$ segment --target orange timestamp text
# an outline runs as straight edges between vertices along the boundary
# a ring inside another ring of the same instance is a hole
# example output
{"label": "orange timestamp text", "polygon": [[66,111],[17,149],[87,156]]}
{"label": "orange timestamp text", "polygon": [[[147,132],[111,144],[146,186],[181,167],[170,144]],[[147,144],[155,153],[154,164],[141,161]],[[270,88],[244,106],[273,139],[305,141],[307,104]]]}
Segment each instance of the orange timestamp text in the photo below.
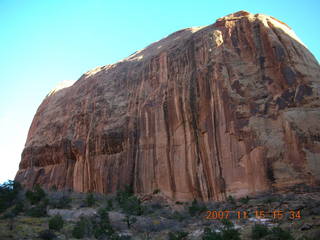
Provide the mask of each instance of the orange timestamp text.
{"label": "orange timestamp text", "polygon": [[301,211],[299,210],[295,211],[291,210],[292,211],[287,211],[275,209],[276,210],[268,211],[260,210],[256,210],[252,212],[246,211],[235,211],[221,210],[217,210],[207,211],[207,216],[206,214],[205,218],[210,220],[219,219],[227,219],[231,218],[246,219],[251,217],[260,218],[258,219],[266,218],[281,219],[285,217],[287,215],[289,215],[289,218],[293,220],[301,219]]}

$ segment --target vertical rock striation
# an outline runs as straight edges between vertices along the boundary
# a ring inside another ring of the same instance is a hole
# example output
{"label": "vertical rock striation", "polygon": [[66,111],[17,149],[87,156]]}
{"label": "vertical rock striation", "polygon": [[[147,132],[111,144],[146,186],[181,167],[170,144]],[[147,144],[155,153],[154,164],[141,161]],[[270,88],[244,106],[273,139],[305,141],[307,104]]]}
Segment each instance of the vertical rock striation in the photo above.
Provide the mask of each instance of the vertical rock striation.
{"label": "vertical rock striation", "polygon": [[223,200],[227,195],[242,196],[272,189],[279,189],[301,183],[320,184],[320,68],[317,61],[287,25],[269,16],[241,11],[219,19],[212,25],[178,31],[117,63],[97,68],[86,73],[72,86],[50,93],[41,104],[31,125],[16,179],[29,187],[37,183],[49,187],[55,184],[59,189],[68,188],[78,191],[112,192],[126,184],[133,184],[135,193],[150,193],[157,189],[172,199],[187,200],[195,198],[205,200]]}

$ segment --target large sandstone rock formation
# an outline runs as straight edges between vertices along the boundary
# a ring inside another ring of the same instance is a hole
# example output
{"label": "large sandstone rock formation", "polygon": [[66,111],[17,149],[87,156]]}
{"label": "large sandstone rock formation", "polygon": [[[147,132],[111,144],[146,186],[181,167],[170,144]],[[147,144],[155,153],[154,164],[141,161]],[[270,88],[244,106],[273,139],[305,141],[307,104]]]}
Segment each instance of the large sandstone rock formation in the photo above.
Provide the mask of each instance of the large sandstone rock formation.
{"label": "large sandstone rock formation", "polygon": [[241,196],[271,189],[275,190],[300,183],[318,184],[320,179],[320,68],[317,61],[286,24],[269,16],[241,11],[219,19],[212,25],[178,31],[117,63],[97,68],[86,73],[72,86],[51,92],[41,104],[31,125],[16,180],[30,187],[37,183],[49,187],[55,184],[59,189],[68,188],[78,191],[112,192],[126,184],[132,184],[136,193],[150,193],[157,189],[172,199],[187,200],[195,198],[206,200],[211,199],[220,200],[229,195]]}

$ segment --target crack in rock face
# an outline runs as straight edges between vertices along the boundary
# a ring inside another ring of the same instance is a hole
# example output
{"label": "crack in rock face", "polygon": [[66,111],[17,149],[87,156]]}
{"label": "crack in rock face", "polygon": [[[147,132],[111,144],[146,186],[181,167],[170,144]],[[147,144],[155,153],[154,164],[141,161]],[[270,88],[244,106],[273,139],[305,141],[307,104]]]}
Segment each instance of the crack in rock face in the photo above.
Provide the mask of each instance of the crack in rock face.
{"label": "crack in rock face", "polygon": [[59,189],[70,189],[81,192],[111,193],[127,185],[132,185],[135,194],[150,194],[156,189],[170,199],[182,201],[195,199],[204,200],[223,200],[228,196],[240,197],[270,190],[275,191],[298,184],[317,185],[320,179],[320,68],[318,62],[287,25],[273,17],[241,11],[219,19],[213,25],[180,30],[114,64],[100,67],[86,73],[76,82],[51,91],[39,107],[31,125],[17,174],[15,179],[29,188],[36,184],[49,188],[55,186]]}

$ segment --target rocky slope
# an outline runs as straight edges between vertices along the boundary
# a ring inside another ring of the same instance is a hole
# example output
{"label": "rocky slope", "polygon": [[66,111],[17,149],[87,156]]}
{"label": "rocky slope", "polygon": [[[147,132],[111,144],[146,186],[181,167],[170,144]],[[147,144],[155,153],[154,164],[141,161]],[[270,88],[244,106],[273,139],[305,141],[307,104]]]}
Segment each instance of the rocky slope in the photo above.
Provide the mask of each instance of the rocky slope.
{"label": "rocky slope", "polygon": [[273,17],[241,11],[219,19],[212,25],[178,31],[117,63],[97,68],[86,73],[72,86],[51,92],[41,104],[31,125],[16,179],[28,187],[38,183],[46,187],[55,186],[59,189],[69,188],[78,191],[112,192],[126,184],[132,184],[136,193],[147,194],[158,189],[169,198],[180,200],[190,200],[194,198],[205,200],[221,200],[230,195],[239,197],[267,190],[277,190],[297,184],[317,185],[320,179],[320,68],[318,62],[287,25]]}

